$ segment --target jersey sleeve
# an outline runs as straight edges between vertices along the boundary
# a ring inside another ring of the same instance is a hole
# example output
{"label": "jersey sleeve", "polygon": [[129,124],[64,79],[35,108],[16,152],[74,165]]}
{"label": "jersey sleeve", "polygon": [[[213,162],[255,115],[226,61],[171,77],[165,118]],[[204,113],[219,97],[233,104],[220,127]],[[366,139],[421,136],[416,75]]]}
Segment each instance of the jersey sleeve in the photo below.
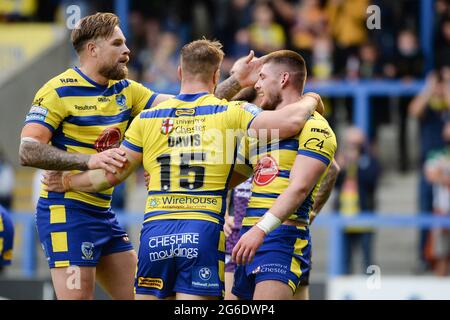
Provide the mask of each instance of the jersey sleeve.
{"label": "jersey sleeve", "polygon": [[136,117],[142,110],[147,109],[151,107],[158,94],[154,92],[150,89],[146,87],[141,84],[131,80],[128,80],[132,83],[130,84],[132,91],[132,105],[133,109],[131,117]]}
{"label": "jersey sleeve", "polygon": [[37,92],[34,99],[30,110],[27,115],[25,120],[25,124],[32,123],[38,123],[48,128],[52,133],[58,128],[60,124],[67,115],[67,111],[56,92],[53,88],[46,84]]}
{"label": "jersey sleeve", "polygon": [[336,136],[326,121],[325,121],[312,118],[307,121],[299,136],[299,148],[297,154],[314,158],[321,161],[328,166],[334,157],[337,147]]}
{"label": "jersey sleeve", "polygon": [[130,126],[125,133],[125,137],[122,143],[122,145],[136,152],[138,152],[142,153],[143,151],[143,130],[142,125],[143,127],[143,122],[140,116],[136,117],[135,117]]}
{"label": "jersey sleeve", "polygon": [[257,106],[251,103],[244,101],[233,101],[228,103],[228,109],[226,113],[227,128],[236,129],[241,129],[247,131],[251,124],[258,114],[263,111]]}

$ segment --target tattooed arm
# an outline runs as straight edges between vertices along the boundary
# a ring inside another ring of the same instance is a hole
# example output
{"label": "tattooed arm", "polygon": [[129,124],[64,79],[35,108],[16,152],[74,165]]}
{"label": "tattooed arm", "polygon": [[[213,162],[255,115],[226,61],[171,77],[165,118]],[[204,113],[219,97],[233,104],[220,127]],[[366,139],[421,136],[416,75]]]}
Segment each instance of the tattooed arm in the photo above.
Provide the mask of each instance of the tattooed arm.
{"label": "tattooed arm", "polygon": [[328,199],[332,191],[336,181],[338,175],[341,169],[334,158],[327,173],[322,182],[316,195],[315,199],[310,218],[310,223],[312,223],[315,218],[321,210]]}
{"label": "tattooed arm", "polygon": [[233,96],[231,100],[240,101],[246,101],[254,103],[253,101],[256,99],[257,95],[257,93],[254,87],[248,87],[241,90],[234,96]]}
{"label": "tattooed arm", "polygon": [[238,94],[241,89],[241,85],[234,75],[231,75],[231,76],[222,82],[218,85],[215,92],[215,96],[222,99],[230,100],[237,94]]}
{"label": "tattooed arm", "polygon": [[112,173],[116,173],[116,167],[121,168],[126,161],[123,150],[117,149],[113,149],[107,150],[101,153],[89,155],[78,153],[70,153],[59,149],[47,143],[51,140],[52,134],[49,129],[39,124],[33,123],[29,123],[24,126],[21,135],[21,142],[19,151],[20,165],[27,166],[49,170],[77,170],[100,169],[104,169]]}

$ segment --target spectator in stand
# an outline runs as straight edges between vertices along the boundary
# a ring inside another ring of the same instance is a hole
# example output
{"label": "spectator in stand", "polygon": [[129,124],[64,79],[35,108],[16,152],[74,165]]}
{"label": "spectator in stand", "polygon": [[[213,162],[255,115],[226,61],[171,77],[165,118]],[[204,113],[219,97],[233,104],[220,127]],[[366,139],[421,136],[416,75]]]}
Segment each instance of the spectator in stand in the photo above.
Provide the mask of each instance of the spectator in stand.
{"label": "spectator in stand", "polygon": [[[432,185],[427,181],[422,169],[426,159],[431,151],[443,148],[445,144],[442,137],[444,125],[449,116],[450,100],[450,77],[448,68],[441,72],[433,71],[428,75],[425,88],[419,95],[414,98],[409,106],[409,114],[419,120],[420,138],[420,155],[419,157],[421,172],[418,188],[419,211],[424,214],[432,212],[433,194],[432,189]],[[424,254],[425,243],[429,229],[422,229],[419,244],[419,248],[421,265],[419,267],[419,271],[424,271],[427,267],[426,260]]]}
{"label": "spectator in stand", "polygon": [[329,24],[329,29],[335,41],[335,56],[334,60],[335,64],[335,69],[336,74],[342,76],[346,74],[347,60],[358,53],[358,47],[367,41],[367,30],[365,22],[367,17],[366,11],[369,4],[369,0],[355,0],[351,1],[337,0],[329,0],[326,5],[325,10]]}
{"label": "spectator in stand", "polygon": [[253,23],[249,26],[250,42],[252,49],[254,49],[257,56],[264,55],[276,50],[283,49],[286,44],[286,35],[281,25],[277,24],[274,20],[274,12],[268,4],[267,2],[259,2],[254,6],[253,17]]}
{"label": "spectator in stand", "polygon": [[175,92],[178,88],[177,68],[179,60],[178,55],[179,40],[176,34],[171,32],[165,32],[160,35],[157,48],[156,49],[153,56],[152,63],[148,69],[144,71],[143,82],[149,82],[153,90],[164,92]]}
{"label": "spectator in stand", "polygon": [[[391,62],[385,65],[384,72],[390,77],[398,79],[407,82],[415,79],[419,79],[423,76],[424,70],[424,57],[419,47],[416,34],[410,30],[402,30],[397,37],[397,52],[391,60]],[[401,97],[399,100],[399,118],[400,122],[398,126],[399,132],[398,136],[399,156],[399,163],[400,171],[404,173],[409,169],[409,157],[406,139],[407,127],[407,120],[408,106],[412,98],[408,97]]]}
{"label": "spectator in stand", "polygon": [[[342,215],[347,216],[353,216],[358,215],[362,212],[373,214],[376,209],[376,194],[378,182],[380,175],[380,167],[376,158],[370,153],[364,133],[358,127],[350,127],[345,132],[342,151],[336,159],[341,169],[336,182],[336,186],[337,194],[335,206],[336,210]],[[368,266],[373,265],[373,239],[374,233],[371,228],[355,227],[350,227],[345,229],[344,234],[344,274],[352,274],[352,262],[358,246],[362,249],[362,255],[363,259],[362,272],[365,273]]]}
{"label": "spectator in stand", "polygon": [[443,20],[439,27],[438,33],[436,38],[435,47],[435,66],[439,69],[446,66],[450,66],[450,18],[446,18],[448,19]]}
{"label": "spectator in stand", "polygon": [[[327,17],[323,8],[322,8],[320,0],[301,0],[296,3],[292,1],[284,0],[274,0],[273,3],[275,11],[289,24],[289,33],[292,49],[301,53],[305,60],[308,67],[312,67],[311,62],[313,59],[313,53],[316,42],[319,36],[323,39],[327,39],[328,32],[327,27]],[[328,45],[324,41],[321,45]],[[319,66],[323,67],[322,62]],[[322,71],[318,73],[322,75]]]}
{"label": "spectator in stand", "polygon": [[9,162],[4,153],[0,148],[0,204],[7,210],[11,210],[13,198],[13,191],[15,183],[15,174],[14,169],[11,163]]}
{"label": "spectator in stand", "polygon": [[[443,132],[443,139],[445,143],[445,147],[440,150],[430,153],[424,167],[426,179],[433,187],[433,214],[439,216],[450,216],[450,122],[446,122]],[[448,276],[450,259],[450,228],[433,228],[429,233],[427,241],[425,256],[432,266],[435,275],[440,276]]]}

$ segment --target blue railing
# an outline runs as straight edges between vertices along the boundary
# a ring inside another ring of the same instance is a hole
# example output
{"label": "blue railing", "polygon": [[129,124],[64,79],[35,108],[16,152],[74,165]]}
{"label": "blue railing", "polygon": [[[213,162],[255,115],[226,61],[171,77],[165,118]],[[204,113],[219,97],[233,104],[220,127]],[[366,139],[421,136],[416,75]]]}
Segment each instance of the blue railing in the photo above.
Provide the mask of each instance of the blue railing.
{"label": "blue railing", "polygon": [[[359,81],[330,81],[308,82],[304,92],[313,91],[319,94],[323,97],[349,97],[353,98],[353,106],[354,110],[353,115],[353,123],[364,131],[368,135],[370,130],[371,118],[370,108],[373,107],[370,102],[370,97],[383,96],[387,97],[392,96],[413,96],[421,91],[425,84],[424,80],[416,80],[407,82],[398,80],[361,80]],[[156,91],[173,94],[177,94],[179,89],[179,83],[174,83],[163,88],[156,88],[150,83],[145,83],[146,86]]]}
{"label": "blue railing", "polygon": [[[337,276],[342,274],[344,264],[342,252],[343,252],[343,232],[344,228],[354,226],[378,228],[432,228],[441,227],[450,228],[450,217],[433,216],[425,214],[411,215],[389,214],[383,213],[383,215],[375,214],[364,214],[350,218],[341,216],[337,214],[322,214],[318,216],[314,222],[314,226],[327,229],[329,238],[328,251],[328,274],[331,276]],[[16,247],[14,249],[15,253],[20,250],[22,254],[22,259],[21,263],[23,276],[31,278],[36,275],[36,252],[37,248],[34,215],[27,213],[12,213],[12,217],[15,225],[21,224],[23,227],[23,240],[21,248]],[[127,213],[118,214],[118,219],[123,227],[140,226],[143,220],[143,214],[131,212]]]}

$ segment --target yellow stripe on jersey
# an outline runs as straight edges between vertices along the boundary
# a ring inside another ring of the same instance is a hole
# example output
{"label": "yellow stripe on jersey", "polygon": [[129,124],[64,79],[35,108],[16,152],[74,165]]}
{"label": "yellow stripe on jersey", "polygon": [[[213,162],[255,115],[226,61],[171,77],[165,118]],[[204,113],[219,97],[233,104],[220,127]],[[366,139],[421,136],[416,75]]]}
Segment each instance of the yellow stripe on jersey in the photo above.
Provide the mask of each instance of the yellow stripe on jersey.
{"label": "yellow stripe on jersey", "polygon": [[289,287],[292,289],[294,294],[295,294],[296,291],[298,286],[291,280],[289,278],[288,283]]}
{"label": "yellow stripe on jersey", "polygon": [[4,238],[2,237],[0,237],[0,255],[3,256],[4,240]]}
{"label": "yellow stripe on jersey", "polygon": [[[237,135],[247,130],[259,110],[256,106],[241,102],[228,102],[205,92],[197,94],[182,94],[161,103],[151,110],[141,112],[140,116],[135,118],[126,133],[123,145],[132,150],[143,153],[143,164],[146,171],[150,173],[151,179],[148,189],[150,193],[147,200],[147,212],[158,211],[164,211],[163,215],[169,216],[175,211],[194,211],[198,210],[210,212],[212,216],[223,215],[223,202],[222,197],[201,195],[202,192],[222,192],[227,188],[227,184],[233,165],[237,147]],[[177,191],[184,195],[176,195]],[[153,194],[159,192],[158,197]],[[199,200],[204,201],[194,203]]]}
{"label": "yellow stripe on jersey", "polygon": [[212,222],[218,224],[219,224],[219,219],[211,217],[210,215],[202,213],[192,213],[181,212],[179,213],[171,213],[163,214],[151,217],[146,219],[144,222],[145,223],[152,221],[159,220],[170,219],[191,220],[200,220]]}
{"label": "yellow stripe on jersey", "polygon": [[4,231],[4,227],[3,218],[0,212],[0,232]]}
{"label": "yellow stripe on jersey", "polygon": [[[52,145],[62,150],[87,154],[93,154],[120,145],[129,121],[143,110],[151,105],[157,95],[150,90],[131,80],[110,81],[108,85],[104,86],[96,83],[85,75],[77,68],[67,70],[49,81],[37,92],[31,108],[24,123],[38,123],[49,129],[53,134],[51,141]],[[65,198],[78,200],[85,203],[105,208],[109,207],[112,189],[106,192],[96,194],[80,193],[66,194]],[[41,189],[41,196],[45,198],[60,197],[51,193],[49,194]]]}

